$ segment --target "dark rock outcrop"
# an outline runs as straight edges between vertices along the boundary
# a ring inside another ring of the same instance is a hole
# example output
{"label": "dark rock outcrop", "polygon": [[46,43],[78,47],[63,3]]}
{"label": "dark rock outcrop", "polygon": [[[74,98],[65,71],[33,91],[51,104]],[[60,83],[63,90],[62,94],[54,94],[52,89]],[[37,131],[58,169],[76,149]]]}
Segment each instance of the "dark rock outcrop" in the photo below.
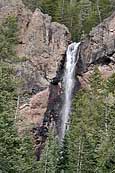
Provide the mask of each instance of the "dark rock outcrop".
{"label": "dark rock outcrop", "polygon": [[96,27],[92,29],[92,30],[89,34],[89,35],[86,39],[82,41],[80,49],[80,56],[82,60],[86,66],[86,67],[91,65],[92,64],[99,64],[103,65],[106,64],[106,65],[111,63],[109,62],[115,62],[115,11],[110,17],[106,19],[100,24]]}
{"label": "dark rock outcrop", "polygon": [[112,75],[115,71],[115,29],[115,11],[111,16],[106,19],[100,24],[96,27],[92,29],[87,38],[81,42],[79,56],[79,61],[76,68],[76,73],[78,76],[82,86],[85,87],[87,86],[89,77],[91,74],[96,64],[97,65],[98,65],[100,71],[103,77],[106,78]]}

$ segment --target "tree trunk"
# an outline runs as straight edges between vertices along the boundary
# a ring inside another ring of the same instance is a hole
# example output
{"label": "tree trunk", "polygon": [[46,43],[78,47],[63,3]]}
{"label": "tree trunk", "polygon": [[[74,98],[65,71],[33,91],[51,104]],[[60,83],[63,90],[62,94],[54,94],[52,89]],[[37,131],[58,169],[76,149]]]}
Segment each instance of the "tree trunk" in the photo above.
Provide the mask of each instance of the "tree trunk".
{"label": "tree trunk", "polygon": [[99,0],[96,0],[96,6],[99,18],[100,24],[102,21],[101,14],[99,6]]}

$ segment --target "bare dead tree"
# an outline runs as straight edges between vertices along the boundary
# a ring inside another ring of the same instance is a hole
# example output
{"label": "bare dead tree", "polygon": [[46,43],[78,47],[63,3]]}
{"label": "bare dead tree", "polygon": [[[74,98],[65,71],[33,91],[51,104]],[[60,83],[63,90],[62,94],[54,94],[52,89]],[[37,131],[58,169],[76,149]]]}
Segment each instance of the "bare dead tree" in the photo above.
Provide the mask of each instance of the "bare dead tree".
{"label": "bare dead tree", "polygon": [[62,0],[62,4],[61,13],[61,17],[63,21],[64,19],[64,10],[65,0]]}
{"label": "bare dead tree", "polygon": [[99,18],[100,24],[102,22],[101,13],[99,6],[99,0],[96,0],[96,5],[97,11]]}

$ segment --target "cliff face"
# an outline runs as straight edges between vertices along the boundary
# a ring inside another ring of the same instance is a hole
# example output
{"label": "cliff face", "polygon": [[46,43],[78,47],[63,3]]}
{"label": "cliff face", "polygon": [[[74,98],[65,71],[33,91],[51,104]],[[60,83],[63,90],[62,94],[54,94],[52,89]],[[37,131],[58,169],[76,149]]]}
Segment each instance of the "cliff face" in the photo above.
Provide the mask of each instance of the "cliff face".
{"label": "cliff face", "polygon": [[5,8],[3,7],[7,8],[5,7],[12,7],[10,6],[14,7],[13,6],[15,7],[17,5],[23,5],[21,0],[0,0],[0,8]]}
{"label": "cliff face", "polygon": [[103,23],[99,24],[97,27],[93,28],[91,32],[90,32],[88,37],[82,42],[80,56],[81,54],[81,57],[84,61],[85,64],[109,64],[111,62],[115,62],[115,13],[113,13],[110,17],[104,20]]}
{"label": "cliff face", "polygon": [[82,85],[85,86],[87,85],[88,79],[93,69],[96,64],[99,65],[99,69],[102,74],[103,77],[106,78],[112,75],[115,71],[115,64],[114,66],[115,60],[115,11],[110,17],[106,19],[100,24],[96,27],[92,29],[87,38],[81,42],[79,57],[78,68],[78,73],[82,74],[82,77],[79,77],[80,80]]}
{"label": "cliff face", "polygon": [[61,74],[56,74],[58,68],[61,68],[61,64],[63,64],[63,60],[68,44],[70,40],[70,34],[68,30],[65,26],[55,22],[51,22],[51,17],[46,14],[44,14],[38,9],[33,13],[29,10],[25,8],[21,1],[16,1],[10,0],[12,1],[0,1],[0,23],[8,16],[15,16],[17,17],[19,33],[18,31],[18,38],[17,55],[26,60],[17,64],[16,65],[16,70],[17,76],[23,80],[21,88],[18,89],[22,96],[19,98],[20,106],[19,110],[20,114],[19,131],[23,130],[32,123],[40,123],[47,108],[47,105],[49,93],[49,85],[53,78],[57,76],[58,79]]}
{"label": "cliff face", "polygon": [[103,23],[99,24],[97,27],[93,28],[91,32],[90,33],[88,38],[82,42],[81,49],[81,57],[84,61],[84,63],[89,64],[107,64],[111,62],[111,61],[115,62],[115,13],[113,13],[112,16],[111,16],[103,21]]}
{"label": "cliff face", "polygon": [[[36,10],[31,16],[31,19],[28,21],[27,26],[24,33],[20,34],[20,43],[18,47],[17,48],[17,52],[18,56],[25,57],[28,59],[24,62],[18,65],[17,70],[17,75],[21,76],[24,80],[23,89],[24,94],[27,93],[33,95],[37,93],[36,97],[32,97],[32,102],[33,104],[31,106],[31,100],[29,103],[28,108],[21,109],[21,116],[24,112],[24,115],[27,114],[27,116],[30,115],[30,119],[34,119],[33,120],[34,123],[39,121],[40,123],[40,117],[43,118],[44,113],[47,107],[46,105],[48,101],[49,89],[49,84],[54,77],[56,76],[56,72],[60,65],[61,65],[61,61],[63,58],[67,47],[70,35],[68,29],[63,25],[61,25],[57,23],[51,22],[51,17],[42,13],[40,10]],[[38,97],[43,97],[42,100],[37,98],[38,95]],[[36,99],[38,100],[36,104],[33,102],[36,102]]]}
{"label": "cliff face", "polygon": [[[92,30],[87,38],[81,42],[79,49],[79,55],[78,53],[79,58],[78,62],[76,65],[76,86],[74,92],[74,93],[81,87],[86,87],[88,86],[89,78],[96,64],[97,64],[99,69],[102,74],[103,77],[106,78],[110,76],[114,73],[115,69],[115,64],[114,66],[115,60],[115,13],[113,13],[113,15],[107,19],[102,23]],[[61,78],[57,78],[59,79],[55,83],[55,81],[51,82],[50,87],[49,99],[48,100],[47,109],[44,115],[44,117],[42,125],[34,129],[33,131],[35,135],[38,140],[37,154],[39,156],[41,149],[43,145],[42,144],[47,137],[47,135],[48,127],[52,125],[56,127],[58,133],[60,130],[60,112],[62,108],[63,102],[63,84]],[[65,61],[63,61],[63,65],[62,68],[64,68]]]}

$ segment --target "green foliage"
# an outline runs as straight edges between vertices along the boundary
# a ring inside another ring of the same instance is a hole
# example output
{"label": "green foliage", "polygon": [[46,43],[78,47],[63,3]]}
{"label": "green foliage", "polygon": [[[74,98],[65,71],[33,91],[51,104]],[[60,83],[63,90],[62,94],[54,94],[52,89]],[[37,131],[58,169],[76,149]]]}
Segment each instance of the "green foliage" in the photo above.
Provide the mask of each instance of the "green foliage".
{"label": "green foliage", "polygon": [[[13,62],[17,60],[15,49],[17,42],[17,18],[9,16],[6,20],[0,27],[0,172],[5,173],[39,173],[37,172],[52,173],[112,173],[115,169],[115,97],[115,73],[106,81],[103,80],[97,66],[90,79],[90,88],[86,90],[81,90],[77,93],[73,103],[73,111],[71,116],[70,127],[66,135],[60,150],[60,147],[53,131],[50,131],[40,162],[35,161],[34,152],[32,141],[30,134],[24,134],[23,139],[18,136],[18,133],[16,127],[16,120],[15,120],[17,96],[17,81],[15,76],[15,72],[11,64]],[[81,0],[77,1],[60,1],[53,1],[49,0],[45,1],[35,1],[31,1],[32,9],[36,8],[36,2],[45,11],[52,15],[54,20],[60,21],[70,27],[71,31],[73,32],[73,36],[79,40],[83,33],[88,33],[93,25],[99,22],[100,18],[97,9],[97,5],[95,1],[86,1],[87,8],[83,7],[84,1]],[[99,8],[102,20],[106,15],[106,11],[112,11],[109,7],[109,2],[106,0],[99,0]]]}
{"label": "green foliage", "polygon": [[115,77],[114,73],[106,82],[102,79],[99,71],[97,67],[96,67],[90,78],[90,88],[86,90],[81,90],[77,93],[73,103],[73,112],[71,116],[70,126],[60,147],[58,145],[53,133],[50,134],[40,161],[39,164],[39,172],[65,173],[110,173],[114,172],[115,168],[115,126],[114,128],[115,120],[115,100],[114,95],[115,87],[114,89]]}
{"label": "green foliage", "polygon": [[18,135],[18,133],[16,127],[16,122],[15,117],[16,111],[17,93],[16,88],[17,90],[17,81],[15,76],[15,72],[12,65],[10,63],[16,59],[17,59],[15,52],[15,46],[17,42],[17,25],[16,18],[14,17],[8,17],[4,23],[0,26],[0,57],[0,110],[0,172],[5,173],[35,173],[35,172],[38,168],[38,163],[35,161],[31,138],[30,139],[30,135],[26,134],[22,140]]}
{"label": "green foliage", "polygon": [[107,80],[106,87],[107,91],[111,93],[113,93],[114,97],[115,95],[115,73]]}
{"label": "green foliage", "polygon": [[69,161],[68,158],[68,143],[69,141],[67,135],[66,135],[63,141],[60,146],[59,158],[57,164],[57,168],[56,173],[60,173],[63,169],[64,172],[66,170],[67,171]]}
{"label": "green foliage", "polygon": [[105,18],[111,14],[114,9],[113,2],[114,4],[114,1],[106,0],[44,0],[23,0],[24,4],[30,8],[33,12],[36,8],[40,8],[44,13],[47,13],[52,16],[53,20],[64,24],[68,27],[72,35],[73,40],[77,41],[80,40],[80,39],[91,31],[92,27],[96,26],[99,23]]}
{"label": "green foliage", "polygon": [[39,162],[39,172],[55,173],[57,169],[57,164],[59,157],[59,145],[58,141],[54,135],[54,132],[52,131],[50,132],[49,133],[49,134],[44,150],[42,154],[41,159]]}
{"label": "green foliage", "polygon": [[11,62],[10,61],[15,59],[16,57],[15,46],[17,42],[17,33],[18,29],[17,25],[17,21],[16,17],[9,16],[4,22],[4,23],[1,24],[0,29],[0,60],[3,61],[7,61]]}
{"label": "green foliage", "polygon": [[80,90],[77,94],[74,100],[73,105],[73,111],[70,124],[70,128],[65,137],[63,149],[63,155],[60,164],[61,171],[67,173],[96,173],[110,173],[114,172],[115,168],[115,129],[114,125],[115,121],[115,99],[114,95],[115,89],[114,85],[115,83],[115,75],[111,76],[106,82],[101,77],[101,76],[97,67],[96,68],[92,75],[90,79],[91,84],[89,90]]}
{"label": "green foliage", "polygon": [[[28,144],[30,143],[30,139],[27,140],[19,138],[15,125],[16,99],[17,99],[16,92],[16,85],[14,77],[12,72],[13,72],[11,68],[10,68],[5,64],[0,64],[0,111],[0,171],[4,172],[2,173],[7,173],[29,172],[28,170],[31,165],[32,168],[32,163],[34,159],[32,156],[32,145]],[[30,149],[31,147],[31,151]],[[24,166],[25,164],[25,168]]]}
{"label": "green foliage", "polygon": [[102,18],[103,19],[110,15],[111,13],[112,7],[110,1],[106,0],[100,0],[99,3],[101,16]]}

